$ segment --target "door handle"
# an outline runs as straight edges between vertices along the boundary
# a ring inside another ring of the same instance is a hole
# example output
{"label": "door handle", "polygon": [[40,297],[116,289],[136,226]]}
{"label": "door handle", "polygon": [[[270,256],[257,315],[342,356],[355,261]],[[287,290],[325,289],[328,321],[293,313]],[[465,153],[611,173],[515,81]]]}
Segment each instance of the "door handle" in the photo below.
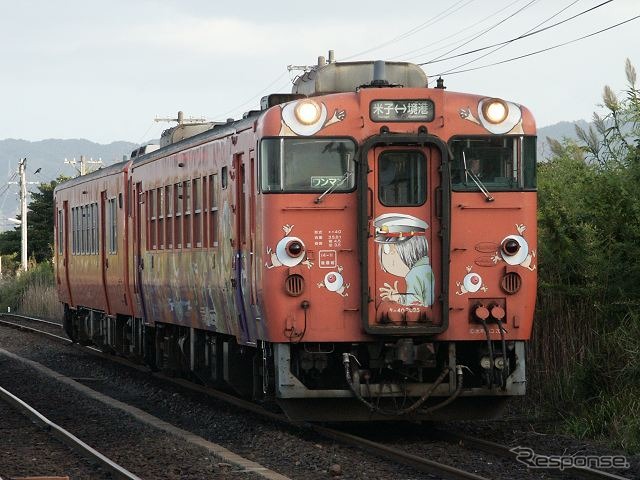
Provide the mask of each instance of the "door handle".
{"label": "door handle", "polygon": [[443,200],[442,196],[443,194],[443,190],[440,186],[436,189],[435,202],[435,209],[436,215],[438,218],[442,218],[442,206]]}

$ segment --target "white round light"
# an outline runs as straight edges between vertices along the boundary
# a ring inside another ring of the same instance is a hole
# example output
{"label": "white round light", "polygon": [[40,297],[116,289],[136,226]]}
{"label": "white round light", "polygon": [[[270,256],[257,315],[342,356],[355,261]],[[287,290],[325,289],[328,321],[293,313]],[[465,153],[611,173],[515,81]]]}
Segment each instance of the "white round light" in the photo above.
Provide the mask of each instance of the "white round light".
{"label": "white round light", "polygon": [[301,123],[305,125],[311,125],[317,122],[321,115],[321,108],[316,102],[312,101],[299,101],[295,108],[295,115],[297,120]]}
{"label": "white round light", "polygon": [[499,99],[492,99],[492,100],[485,102],[483,106],[483,115],[488,122],[495,124],[500,124],[507,118],[509,111],[508,107],[505,102]]}

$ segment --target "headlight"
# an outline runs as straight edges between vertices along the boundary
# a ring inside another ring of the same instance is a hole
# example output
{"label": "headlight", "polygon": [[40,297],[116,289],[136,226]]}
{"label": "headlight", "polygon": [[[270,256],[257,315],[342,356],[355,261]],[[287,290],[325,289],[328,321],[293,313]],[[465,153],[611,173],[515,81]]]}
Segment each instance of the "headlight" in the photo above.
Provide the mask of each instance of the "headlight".
{"label": "headlight", "polygon": [[297,120],[301,123],[305,125],[311,125],[317,122],[321,115],[321,108],[316,102],[311,100],[297,102],[298,103],[295,108],[295,115]]}
{"label": "headlight", "polygon": [[514,238],[508,238],[503,241],[501,246],[502,250],[506,255],[511,256],[516,255],[520,248],[520,243]]}
{"label": "headlight", "polygon": [[505,101],[495,98],[485,101],[482,106],[482,113],[484,118],[489,122],[493,124],[499,124],[503,122],[507,117],[509,113],[509,109]]}
{"label": "headlight", "polygon": [[509,235],[502,240],[500,250],[500,254],[505,262],[510,265],[518,265],[525,261],[529,253],[528,243],[522,236],[516,235]]}
{"label": "headlight", "polygon": [[275,252],[278,260],[284,265],[288,267],[293,267],[302,262],[305,258],[305,247],[304,243],[300,238],[288,236],[281,239],[276,246]]}
{"label": "headlight", "polygon": [[304,251],[304,247],[302,243],[300,241],[296,240],[291,240],[293,241],[288,242],[286,246],[286,250],[290,256],[290,257],[295,258],[299,257]]}

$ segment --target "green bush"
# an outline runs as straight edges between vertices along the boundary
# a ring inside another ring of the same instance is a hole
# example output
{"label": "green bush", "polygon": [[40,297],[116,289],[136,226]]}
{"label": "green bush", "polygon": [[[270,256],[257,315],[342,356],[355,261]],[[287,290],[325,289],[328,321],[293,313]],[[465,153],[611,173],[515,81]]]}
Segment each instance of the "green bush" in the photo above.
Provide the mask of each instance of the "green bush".
{"label": "green bush", "polygon": [[610,111],[604,118],[594,114],[594,126],[587,132],[580,130],[581,146],[569,141],[552,142],[553,158],[539,168],[539,284],[537,316],[529,352],[531,371],[531,390],[536,401],[543,401],[548,411],[559,413],[565,420],[569,431],[582,437],[602,438],[633,453],[640,451],[640,316],[640,201],[640,97],[635,86],[635,71],[628,61],[626,70],[630,85],[624,100],[618,100],[609,87],[605,88],[604,106]]}
{"label": "green bush", "polygon": [[0,283],[0,312],[7,312],[10,308],[11,312],[57,319],[61,319],[61,308],[57,298],[54,273],[51,263],[41,263],[34,266],[26,272],[20,273],[13,277],[3,279]]}

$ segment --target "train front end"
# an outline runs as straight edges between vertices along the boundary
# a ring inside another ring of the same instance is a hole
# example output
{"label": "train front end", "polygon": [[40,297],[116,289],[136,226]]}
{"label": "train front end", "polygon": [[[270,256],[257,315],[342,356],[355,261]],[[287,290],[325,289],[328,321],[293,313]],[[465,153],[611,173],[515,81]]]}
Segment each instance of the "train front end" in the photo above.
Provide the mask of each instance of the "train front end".
{"label": "train front end", "polygon": [[527,109],[507,100],[427,88],[423,71],[412,64],[355,62],[321,65],[293,87],[301,98],[273,107],[259,119],[259,179],[260,197],[257,234],[262,251],[256,303],[267,340],[262,346],[264,392],[269,388],[290,417],[317,420],[488,418],[496,415],[507,397],[525,394],[525,343],[531,335],[536,286],[535,123]]}

